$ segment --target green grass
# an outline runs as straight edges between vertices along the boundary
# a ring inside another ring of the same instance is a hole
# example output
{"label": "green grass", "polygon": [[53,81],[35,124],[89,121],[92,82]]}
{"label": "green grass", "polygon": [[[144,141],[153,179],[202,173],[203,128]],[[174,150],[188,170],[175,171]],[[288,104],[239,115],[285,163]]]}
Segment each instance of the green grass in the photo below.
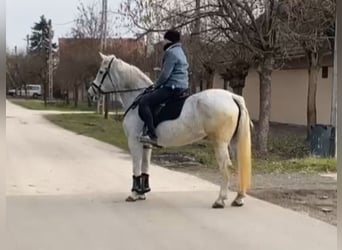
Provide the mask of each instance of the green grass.
{"label": "green grass", "polygon": [[111,115],[109,120],[103,119],[103,115],[95,114],[61,114],[59,115],[46,115],[45,117],[52,122],[66,129],[73,131],[73,132],[91,137],[119,147],[125,150],[128,150],[127,141],[125,136],[123,130],[121,122],[115,121]]}
{"label": "green grass", "polygon": [[47,110],[68,111],[93,111],[97,108],[93,105],[92,107],[88,107],[87,103],[80,102],[76,108],[74,105],[74,103],[70,103],[69,105],[61,101],[57,101],[53,103],[48,103],[46,108],[43,101],[41,100],[27,99],[11,99],[10,101],[15,104],[19,105],[25,108],[35,110]]}
{"label": "green grass", "polygon": [[276,159],[272,158],[264,159],[254,159],[253,164],[253,171],[261,173],[288,173],[295,172],[304,173],[327,172],[336,172],[336,160],[328,158],[319,158],[307,156],[302,158],[284,159]]}
{"label": "green grass", "polygon": [[[269,141],[270,153],[266,159],[262,159],[254,156],[253,163],[253,172],[266,173],[274,172],[278,173],[299,172],[307,173],[318,172],[336,172],[336,159],[330,159],[308,157],[308,147],[304,137],[286,135],[288,136],[271,136]],[[115,120],[112,115],[107,121],[101,115],[93,114],[62,114],[60,115],[50,115],[46,116],[48,120],[64,128],[111,144],[119,147],[128,151],[127,140],[124,134],[121,121]],[[209,168],[216,167],[216,163],[212,147],[208,141],[202,140],[202,141],[189,145],[177,148],[159,149],[154,150],[153,156],[168,154],[179,154],[186,155],[194,158],[204,166]]]}

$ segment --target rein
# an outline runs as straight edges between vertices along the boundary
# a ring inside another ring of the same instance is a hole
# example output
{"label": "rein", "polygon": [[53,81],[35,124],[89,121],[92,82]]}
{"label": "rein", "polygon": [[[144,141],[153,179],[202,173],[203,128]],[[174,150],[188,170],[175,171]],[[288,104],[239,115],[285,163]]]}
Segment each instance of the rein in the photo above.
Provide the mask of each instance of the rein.
{"label": "rein", "polygon": [[101,87],[97,86],[96,84],[92,83],[91,87],[96,89],[102,94],[120,93],[125,93],[134,92],[146,89],[147,87],[132,89],[124,89],[120,90],[106,91],[101,90]]}

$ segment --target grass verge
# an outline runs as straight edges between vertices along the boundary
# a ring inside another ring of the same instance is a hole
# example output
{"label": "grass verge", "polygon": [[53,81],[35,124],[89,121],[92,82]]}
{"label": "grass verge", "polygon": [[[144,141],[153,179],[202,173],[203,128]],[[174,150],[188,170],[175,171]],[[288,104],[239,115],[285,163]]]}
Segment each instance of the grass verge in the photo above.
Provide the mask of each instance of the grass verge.
{"label": "grass verge", "polygon": [[35,110],[46,110],[67,111],[95,111],[96,107],[93,105],[92,107],[88,107],[88,103],[80,102],[76,108],[73,103],[69,104],[69,105],[63,102],[59,101],[57,101],[53,103],[48,103],[46,107],[45,108],[44,102],[43,100],[27,99],[10,99],[11,102],[15,104],[19,105],[25,108]]}
{"label": "grass verge", "polygon": [[[336,172],[336,159],[330,159],[309,157],[308,150],[304,137],[285,135],[276,136],[272,135],[269,142],[270,148],[270,154],[266,159],[262,159],[255,156],[253,160],[253,171],[257,173],[270,173],[274,172],[279,173],[300,172],[304,173],[321,172]],[[128,151],[126,136],[124,134],[121,121],[115,120],[112,115],[107,121],[101,115],[93,114],[61,114],[59,115],[47,115],[46,118],[52,122],[64,128],[86,136],[92,137],[110,144],[114,145]],[[191,161],[199,162],[202,167],[216,167],[215,159],[212,147],[208,141],[202,139],[202,141],[189,145],[177,148],[159,149],[154,150],[153,155],[153,159],[162,159],[165,155],[167,159],[172,159],[173,162],[179,163],[187,159]]]}

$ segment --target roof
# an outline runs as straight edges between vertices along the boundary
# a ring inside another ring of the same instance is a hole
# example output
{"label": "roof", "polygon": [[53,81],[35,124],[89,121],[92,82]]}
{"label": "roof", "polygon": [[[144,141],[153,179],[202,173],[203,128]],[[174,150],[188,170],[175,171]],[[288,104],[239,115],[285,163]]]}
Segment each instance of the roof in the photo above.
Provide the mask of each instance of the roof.
{"label": "roof", "polygon": [[[85,38],[80,38],[82,39],[74,38],[59,38],[59,53],[61,60],[66,57],[79,55],[92,54],[89,56],[94,56],[100,51],[101,39]],[[143,40],[137,40],[133,38],[108,38],[107,41],[107,46],[103,53],[108,54],[114,54],[118,57],[124,60],[128,58],[132,53],[143,53],[145,49],[145,44]]]}

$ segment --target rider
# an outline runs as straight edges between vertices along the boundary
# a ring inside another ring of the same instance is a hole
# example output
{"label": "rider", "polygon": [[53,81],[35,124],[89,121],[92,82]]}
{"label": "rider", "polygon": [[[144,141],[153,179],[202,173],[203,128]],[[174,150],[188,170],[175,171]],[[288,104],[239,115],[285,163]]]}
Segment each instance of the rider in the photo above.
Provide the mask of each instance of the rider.
{"label": "rider", "polygon": [[188,63],[180,41],[180,33],[175,30],[168,30],[164,36],[164,54],[161,72],[159,78],[153,86],[153,91],[144,95],[139,104],[139,114],[147,126],[148,130],[147,135],[143,135],[139,138],[140,142],[153,144],[157,145],[157,140],[151,108],[159,104],[172,97],[175,97],[188,88]]}

